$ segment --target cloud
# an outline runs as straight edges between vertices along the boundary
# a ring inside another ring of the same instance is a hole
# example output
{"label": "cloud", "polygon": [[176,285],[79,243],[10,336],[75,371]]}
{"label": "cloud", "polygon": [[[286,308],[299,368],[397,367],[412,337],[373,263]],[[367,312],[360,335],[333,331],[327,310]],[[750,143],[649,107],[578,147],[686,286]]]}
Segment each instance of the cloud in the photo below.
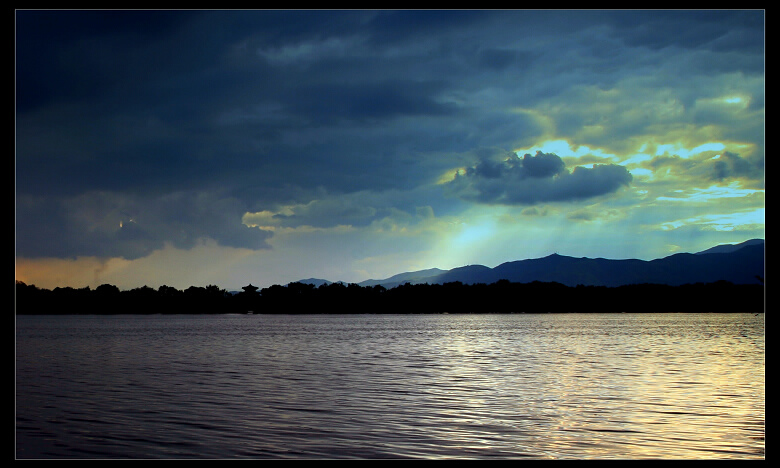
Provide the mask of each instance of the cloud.
{"label": "cloud", "polygon": [[317,228],[330,228],[342,225],[365,225],[371,222],[377,214],[377,209],[364,203],[354,197],[327,197],[322,199],[313,200],[304,204],[285,205],[273,211],[265,210],[258,212],[248,212],[243,215],[243,222],[249,226],[266,226],[272,229],[277,227],[294,228],[305,226]]}
{"label": "cloud", "polygon": [[[735,183],[735,189],[762,189],[764,161],[764,13],[760,11],[413,11],[291,11],[95,12],[17,11],[16,110],[17,255],[33,258],[87,256],[137,258],[175,251],[183,258],[206,239],[215,244],[214,251],[248,250],[264,269],[270,263],[296,277],[288,265],[329,264],[352,255],[389,259],[394,249],[406,249],[410,258],[436,244],[438,261],[465,261],[464,253],[446,244],[447,221],[471,223],[486,210],[494,217],[516,212],[515,223],[548,242],[569,223],[577,222],[577,235],[609,220],[596,214],[620,206],[628,224],[640,216],[658,215],[647,226],[704,215],[713,207],[692,190]],[[508,255],[490,236],[481,236],[490,259]],[[728,199],[745,209],[763,204],[757,196]],[[680,240],[658,239],[658,245],[688,245]],[[496,222],[496,236],[508,227]]]}
{"label": "cloud", "polygon": [[305,86],[297,86],[289,90],[286,98],[290,105],[290,109],[308,119],[347,119],[351,120],[382,119],[400,116],[431,115],[451,114],[457,111],[457,107],[451,103],[439,102],[435,97],[445,85],[441,82],[398,81],[394,82],[320,84]]}
{"label": "cloud", "polygon": [[736,154],[726,151],[721,154],[718,158],[711,163],[713,171],[711,179],[721,181],[731,178],[745,177],[751,179],[758,179],[763,178],[763,170]]}
{"label": "cloud", "polygon": [[307,40],[297,43],[291,43],[276,47],[263,47],[256,52],[271,64],[287,66],[291,65],[300,66],[305,66],[317,61],[323,60],[344,59],[356,54],[364,54],[360,36],[352,37],[330,37],[322,40],[316,39]]}
{"label": "cloud", "polygon": [[545,202],[562,202],[586,199],[614,192],[623,186],[629,185],[632,179],[631,174],[622,166],[610,164],[594,164],[592,168],[577,166],[570,173],[566,168],[564,162],[555,154],[538,152],[533,156],[527,154],[520,158],[515,155],[510,156],[500,163],[484,159],[474,166],[466,169],[465,174],[458,173],[450,184],[450,189],[463,198],[485,204],[528,205]]}
{"label": "cloud", "polygon": [[763,230],[765,223],[765,208],[737,211],[725,214],[716,213],[706,214],[684,219],[678,219],[673,221],[665,222],[660,225],[660,229],[664,231],[683,229],[691,229],[707,231],[759,231]]}
{"label": "cloud", "polygon": [[521,53],[512,49],[494,48],[488,48],[479,52],[478,60],[480,65],[489,69],[500,71],[518,63],[521,60],[525,61],[531,58],[531,54]]}
{"label": "cloud", "polygon": [[[740,49],[763,49],[763,12],[759,10],[731,11],[721,10],[700,10],[684,14],[675,10],[666,11],[660,10],[649,17],[645,11],[622,11],[604,17],[615,27],[615,31],[627,44],[655,49],[674,47],[689,49],[729,50]],[[719,27],[725,19],[730,24],[728,28]]]}
{"label": "cloud", "polygon": [[764,180],[763,159],[758,158],[746,159],[735,153],[727,151],[720,152],[714,155],[712,151],[695,154],[689,157],[682,157],[678,155],[663,155],[654,157],[639,164],[641,168],[649,169],[657,180],[668,179],[672,181],[677,180],[686,180],[688,186],[708,186],[713,182],[731,182],[738,181],[746,187],[763,188]]}
{"label": "cloud", "polygon": [[134,259],[146,256],[167,244],[180,249],[189,249],[208,239],[215,241],[221,246],[252,249],[268,249],[267,240],[273,233],[241,224],[241,216],[246,210],[237,199],[206,192],[176,192],[155,196],[128,195],[109,192],[89,192],[77,196],[64,198],[22,196],[17,199],[17,255],[30,258],[48,257],[73,258],[82,256],[103,258],[116,257]]}
{"label": "cloud", "polygon": [[590,222],[598,221],[609,222],[613,222],[623,217],[624,213],[619,210],[613,209],[601,209],[597,211],[587,209],[577,210],[566,214],[567,220]]}
{"label": "cloud", "polygon": [[[242,217],[244,224],[272,231],[276,233],[310,230],[318,230],[338,228],[366,228],[378,222],[387,223],[389,219],[398,224],[401,219],[406,227],[434,219],[440,212],[446,214],[453,205],[452,200],[446,199],[438,187],[405,191],[394,190],[385,192],[368,190],[347,194],[331,194],[320,190],[314,199],[306,203],[281,204],[259,211],[246,212]],[[425,200],[427,205],[420,205],[420,200]]]}

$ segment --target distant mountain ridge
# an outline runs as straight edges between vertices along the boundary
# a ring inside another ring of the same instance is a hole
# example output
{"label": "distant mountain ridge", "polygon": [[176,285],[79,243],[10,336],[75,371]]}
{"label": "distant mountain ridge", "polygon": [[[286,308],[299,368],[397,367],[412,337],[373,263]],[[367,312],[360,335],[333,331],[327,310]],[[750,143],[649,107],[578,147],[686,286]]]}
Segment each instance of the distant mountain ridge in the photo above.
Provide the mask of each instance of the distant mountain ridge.
{"label": "distant mountain ridge", "polygon": [[392,287],[403,284],[408,282],[414,284],[420,282],[424,282],[430,278],[436,277],[448,271],[435,268],[417,271],[401,273],[383,280],[379,280],[369,279],[358,284],[361,286],[369,286],[380,285]]}
{"label": "distant mountain ridge", "polygon": [[[367,280],[357,284],[361,286],[380,285],[389,289],[406,283],[415,284],[441,284],[455,282],[467,284],[485,283],[490,284],[503,279],[516,283],[545,282],[556,282],[569,286],[603,286],[614,287],[623,285],[648,283],[674,285],[708,283],[723,280],[738,284],[755,284],[764,278],[764,253],[765,241],[761,239],[753,239],[737,244],[720,245],[695,253],[679,253],[653,260],[588,258],[584,257],[578,258],[555,254],[540,258],[507,262],[492,268],[481,265],[469,265],[448,270],[432,269],[402,273],[383,280]],[[309,284],[330,284],[325,280],[310,279],[298,281]]]}
{"label": "distant mountain ridge", "polygon": [[314,278],[308,278],[310,279],[306,279],[298,281],[300,283],[307,284],[311,284],[315,286],[316,287],[318,287],[322,285],[327,285],[332,284],[332,282],[324,279]]}
{"label": "distant mountain ridge", "polygon": [[713,253],[728,253],[733,252],[742,248],[746,246],[755,245],[764,245],[764,239],[752,239],[750,240],[736,244],[722,244],[705,250],[700,252],[696,253],[696,255],[708,254]]}

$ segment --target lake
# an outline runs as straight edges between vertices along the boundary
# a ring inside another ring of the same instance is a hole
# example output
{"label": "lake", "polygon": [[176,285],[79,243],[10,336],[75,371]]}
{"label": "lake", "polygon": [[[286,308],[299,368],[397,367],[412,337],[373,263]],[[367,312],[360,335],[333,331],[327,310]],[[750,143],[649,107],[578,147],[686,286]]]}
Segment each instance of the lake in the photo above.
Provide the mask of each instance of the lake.
{"label": "lake", "polygon": [[135,459],[349,459],[417,458],[448,459],[765,459],[765,326],[763,314],[584,314],[352,315],[222,315],[16,316],[16,458]]}

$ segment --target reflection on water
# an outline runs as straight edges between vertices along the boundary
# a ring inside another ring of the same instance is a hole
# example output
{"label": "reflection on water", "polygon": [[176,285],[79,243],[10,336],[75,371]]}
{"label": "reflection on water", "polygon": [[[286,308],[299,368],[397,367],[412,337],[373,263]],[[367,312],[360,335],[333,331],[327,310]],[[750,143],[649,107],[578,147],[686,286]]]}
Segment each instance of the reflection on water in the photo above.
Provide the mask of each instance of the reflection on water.
{"label": "reflection on water", "polygon": [[368,315],[318,315],[116,316],[16,317],[16,456],[20,458],[416,458],[695,459],[764,458],[764,314],[586,314]]}

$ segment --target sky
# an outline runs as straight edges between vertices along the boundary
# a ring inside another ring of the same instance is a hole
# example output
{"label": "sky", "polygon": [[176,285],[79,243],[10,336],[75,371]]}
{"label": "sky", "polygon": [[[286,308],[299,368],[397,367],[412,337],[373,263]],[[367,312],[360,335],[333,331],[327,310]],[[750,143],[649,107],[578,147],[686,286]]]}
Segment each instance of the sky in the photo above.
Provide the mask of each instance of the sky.
{"label": "sky", "polygon": [[250,283],[262,287],[310,278],[350,282],[386,278],[400,272],[478,264],[493,267],[504,262],[557,254],[577,257],[651,259],[764,237],[765,21],[763,10],[420,10],[224,10],[16,10],[15,15],[15,279],[43,288],[115,285],[122,289],[216,285],[232,291]]}

